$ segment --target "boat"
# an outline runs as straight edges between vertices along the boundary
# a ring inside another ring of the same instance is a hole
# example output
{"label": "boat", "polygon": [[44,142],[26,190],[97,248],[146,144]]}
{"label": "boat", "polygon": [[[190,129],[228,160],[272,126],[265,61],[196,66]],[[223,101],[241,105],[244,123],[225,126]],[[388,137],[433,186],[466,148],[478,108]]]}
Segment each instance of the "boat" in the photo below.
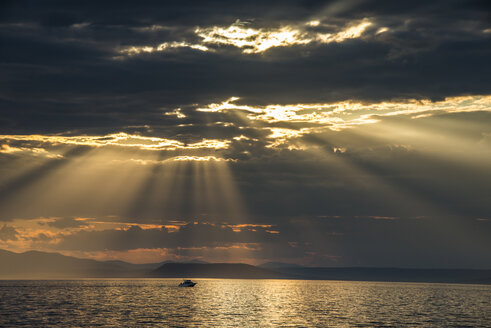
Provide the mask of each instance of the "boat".
{"label": "boat", "polygon": [[183,280],[185,281],[181,283],[180,282],[179,287],[193,287],[198,283],[193,282],[190,280]]}

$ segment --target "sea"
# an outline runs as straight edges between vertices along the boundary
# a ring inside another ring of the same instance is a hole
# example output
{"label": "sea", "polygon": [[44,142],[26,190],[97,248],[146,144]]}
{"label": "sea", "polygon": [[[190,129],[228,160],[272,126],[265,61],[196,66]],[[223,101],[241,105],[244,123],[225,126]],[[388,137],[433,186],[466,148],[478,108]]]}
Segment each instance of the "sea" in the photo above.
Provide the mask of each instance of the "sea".
{"label": "sea", "polygon": [[225,279],[192,279],[198,284],[192,288],[179,288],[179,279],[88,279],[80,280],[0,280],[0,327],[255,327],[491,327],[491,285],[444,284],[436,283],[354,282],[348,281]]}

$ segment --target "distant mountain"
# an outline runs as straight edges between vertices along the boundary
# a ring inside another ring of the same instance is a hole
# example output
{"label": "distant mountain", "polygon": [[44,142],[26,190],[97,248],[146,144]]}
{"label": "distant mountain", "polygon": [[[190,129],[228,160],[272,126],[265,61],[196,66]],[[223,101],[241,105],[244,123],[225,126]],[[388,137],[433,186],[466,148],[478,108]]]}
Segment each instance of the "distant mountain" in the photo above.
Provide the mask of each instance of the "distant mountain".
{"label": "distant mountain", "polygon": [[194,260],[184,261],[176,261],[168,260],[155,264],[159,264],[155,267],[158,267],[165,264],[174,263],[191,263],[206,264],[210,262],[208,262],[196,259],[192,259]]}
{"label": "distant mountain", "polygon": [[303,266],[295,264],[279,262],[268,262],[260,265],[259,266],[259,267],[269,269],[276,270],[276,269],[295,268],[303,268]]}
{"label": "distant mountain", "polygon": [[145,270],[149,271],[157,268],[165,264],[172,263],[197,263],[204,264],[209,263],[204,261],[196,259],[195,259],[183,262],[178,262],[170,260],[167,260],[162,262],[152,263],[138,264],[134,264],[122,261],[117,260],[105,261],[105,263],[109,263],[116,264],[123,267],[133,270],[138,269]]}
{"label": "distant mountain", "polygon": [[124,265],[120,263],[103,262],[89,259],[82,259],[66,256],[56,253],[49,253],[34,251],[30,251],[23,253],[15,253],[3,250],[0,250],[0,276],[11,278],[54,278],[77,277],[116,277],[138,275],[138,270],[130,270]]}
{"label": "distant mountain", "polygon": [[491,284],[491,270],[453,269],[419,269],[397,268],[382,268],[348,267],[330,268],[322,267],[276,267],[275,270],[294,279],[329,280],[368,281],[407,282],[429,282],[452,283],[464,283]]}
{"label": "distant mountain", "polygon": [[373,281],[426,282],[461,283],[491,284],[491,270],[451,269],[414,269],[392,268],[360,268],[354,267],[334,268],[297,266],[278,262],[265,263],[259,267],[240,263],[208,263],[196,260],[191,263],[181,263],[166,261],[161,263],[139,264],[133,264],[121,261],[99,261],[88,259],[80,259],[59,254],[34,251],[30,251],[23,253],[15,253],[0,249],[0,279],[34,279],[85,278],[165,277],[188,278],[222,278],[265,279],[276,278],[332,280]]}
{"label": "distant mountain", "polygon": [[190,278],[228,278],[249,279],[286,278],[285,275],[274,271],[246,264],[236,263],[167,263],[149,273],[149,276],[156,277],[167,277]]}
{"label": "distant mountain", "polygon": [[196,259],[193,259],[193,260],[186,262],[182,262],[185,263],[191,263],[204,264],[208,264],[209,262],[204,261]]}
{"label": "distant mountain", "polygon": [[[56,253],[51,253],[35,251],[30,251],[22,253],[16,253],[0,249],[0,278],[42,279],[65,278],[95,278],[99,277],[104,278],[144,277],[148,276],[148,273],[165,264],[176,263],[172,261],[166,261],[158,263],[138,264],[134,264],[122,261],[100,261],[89,259],[82,259],[63,255]],[[199,260],[191,260],[192,263],[207,263]]]}
{"label": "distant mountain", "polygon": [[160,266],[166,262],[155,263],[135,264],[117,260],[112,260],[108,261],[104,261],[104,263],[107,263],[116,265],[129,270],[136,270],[147,271],[152,270]]}

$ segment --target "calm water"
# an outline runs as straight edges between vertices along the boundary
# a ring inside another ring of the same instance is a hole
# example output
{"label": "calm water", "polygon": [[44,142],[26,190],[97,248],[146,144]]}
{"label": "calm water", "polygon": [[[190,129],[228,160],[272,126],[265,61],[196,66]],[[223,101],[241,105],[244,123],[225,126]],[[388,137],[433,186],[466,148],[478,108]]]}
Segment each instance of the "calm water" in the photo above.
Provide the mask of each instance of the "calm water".
{"label": "calm water", "polygon": [[178,288],[179,279],[154,280],[92,280],[64,281],[0,281],[0,327],[18,326],[107,327],[325,327],[491,327],[491,286],[472,285],[320,281],[282,280],[243,280],[197,279],[198,285],[193,288]]}

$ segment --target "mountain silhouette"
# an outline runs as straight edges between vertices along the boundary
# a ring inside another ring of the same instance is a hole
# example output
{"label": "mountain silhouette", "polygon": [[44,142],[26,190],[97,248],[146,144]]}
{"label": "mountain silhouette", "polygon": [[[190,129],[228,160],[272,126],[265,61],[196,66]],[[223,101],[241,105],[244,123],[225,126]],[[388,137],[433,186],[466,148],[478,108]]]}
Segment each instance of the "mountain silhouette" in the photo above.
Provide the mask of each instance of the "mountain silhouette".
{"label": "mountain silhouette", "polygon": [[266,269],[246,264],[238,263],[166,263],[149,273],[149,275],[155,277],[168,277],[211,278],[230,278],[251,279],[255,278],[259,279],[276,278],[286,278],[287,276],[281,273]]}
{"label": "mountain silhouette", "polygon": [[211,263],[195,260],[187,263],[168,261],[158,263],[134,264],[121,261],[100,261],[89,259],[82,259],[59,254],[34,251],[16,253],[0,249],[0,279],[33,279],[100,278],[142,278],[146,277],[163,278],[226,278],[249,279],[286,279],[373,281],[426,282],[461,283],[491,284],[491,270],[455,269],[423,269],[389,268],[343,267],[336,268],[316,267],[308,267],[276,262],[266,263],[260,266],[256,266],[240,263]]}

